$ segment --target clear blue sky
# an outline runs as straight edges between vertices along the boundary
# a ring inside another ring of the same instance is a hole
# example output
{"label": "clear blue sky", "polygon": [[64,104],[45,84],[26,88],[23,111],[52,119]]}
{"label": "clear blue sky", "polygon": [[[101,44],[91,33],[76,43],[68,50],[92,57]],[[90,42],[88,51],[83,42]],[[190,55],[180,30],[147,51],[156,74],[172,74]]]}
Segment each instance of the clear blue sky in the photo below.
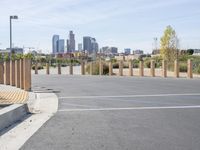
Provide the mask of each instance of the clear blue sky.
{"label": "clear blue sky", "polygon": [[119,0],[0,0],[0,49],[3,48],[9,47],[9,15],[18,15],[20,20],[13,21],[13,42],[15,46],[22,47],[33,47],[46,50],[46,52],[51,51],[51,42],[53,34],[59,34],[62,38],[67,39],[69,30],[73,30],[76,36],[76,44],[82,41],[82,36],[92,36],[96,38],[100,46],[115,46],[122,50],[125,48],[138,49],[142,49],[146,52],[152,52],[153,38],[157,37],[160,39],[166,26],[171,25],[176,31],[180,40],[180,48],[200,48],[200,0]]}

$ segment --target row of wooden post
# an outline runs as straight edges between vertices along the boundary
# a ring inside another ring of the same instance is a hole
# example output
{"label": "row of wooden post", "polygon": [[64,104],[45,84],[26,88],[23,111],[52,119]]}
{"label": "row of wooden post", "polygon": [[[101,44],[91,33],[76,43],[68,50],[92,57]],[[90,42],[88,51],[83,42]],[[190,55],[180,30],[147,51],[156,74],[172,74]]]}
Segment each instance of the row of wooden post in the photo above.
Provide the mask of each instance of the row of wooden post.
{"label": "row of wooden post", "polygon": [[[193,78],[192,65],[192,61],[190,60],[188,60],[187,65],[187,77],[189,78]],[[167,61],[164,61],[163,59],[162,64],[162,77],[166,78],[167,76]],[[177,60],[175,60],[174,65],[174,76],[177,78],[179,78],[179,64]],[[153,60],[151,60],[150,71],[150,75],[151,77],[155,77],[156,76],[155,73],[155,61]],[[143,61],[140,61],[139,64],[139,76],[144,76],[144,65]],[[119,76],[123,76],[123,61],[119,61]],[[127,75],[132,76],[133,76],[133,62],[131,61],[129,61],[129,74]],[[109,76],[112,76],[113,74],[113,67],[112,62],[109,62]],[[99,69],[99,75],[102,75],[103,73],[103,64],[100,60]],[[93,65],[91,62],[90,67],[90,74],[92,74],[92,67],[93,69],[92,65]]]}
{"label": "row of wooden post", "polygon": [[[187,77],[189,78],[193,78],[192,67],[192,61],[190,60],[188,60],[187,65]],[[162,63],[162,77],[166,78],[167,76],[167,61],[163,60]],[[179,64],[177,60],[175,60],[174,65],[174,75],[177,79],[179,76]],[[150,75],[151,77],[155,77],[155,61],[153,60],[151,60],[150,71]],[[143,61],[140,61],[139,64],[139,76],[144,76],[144,65]],[[119,76],[123,76],[123,61],[119,61]],[[131,61],[129,61],[129,76],[133,76],[133,62]],[[100,60],[99,63],[99,75],[103,75],[103,61]],[[113,74],[113,66],[112,62],[109,62],[108,67],[109,65],[109,75],[112,76]],[[85,75],[85,62],[82,62],[81,65],[81,75]],[[93,70],[93,64],[91,61],[89,68],[89,74],[91,74],[92,76]],[[70,64],[69,69],[69,74],[72,75],[73,75],[73,66],[74,65]],[[49,67],[49,63],[47,63],[46,66],[46,74],[50,74]],[[62,65],[58,64],[58,74],[61,74],[61,66]],[[38,74],[37,63],[35,65],[35,74]]]}
{"label": "row of wooden post", "polygon": [[31,89],[31,60],[27,58],[23,58],[25,59],[15,60],[6,61],[2,63],[0,63],[0,84],[10,85],[12,86],[16,86],[18,88],[24,89],[26,91],[30,91]]}
{"label": "row of wooden post", "polygon": [[[46,63],[46,74],[49,75],[50,74],[50,70],[49,63]],[[74,65],[70,64],[69,69],[69,74],[72,75],[73,75],[73,66]],[[36,61],[35,66],[35,74],[38,74],[38,64]],[[58,74],[61,74],[61,64],[59,64],[57,65],[58,69]],[[86,74],[83,72],[83,68],[81,68],[82,70],[82,74]]]}

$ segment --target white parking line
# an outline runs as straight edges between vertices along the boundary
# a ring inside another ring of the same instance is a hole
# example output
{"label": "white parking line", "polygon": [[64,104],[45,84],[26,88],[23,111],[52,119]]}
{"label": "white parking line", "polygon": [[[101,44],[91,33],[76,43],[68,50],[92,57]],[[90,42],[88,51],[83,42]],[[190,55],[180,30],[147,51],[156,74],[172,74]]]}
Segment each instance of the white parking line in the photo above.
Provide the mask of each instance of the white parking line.
{"label": "white parking line", "polygon": [[108,96],[75,96],[63,97],[59,97],[59,99],[84,99],[99,98],[126,98],[141,97],[162,97],[177,96],[200,96],[200,93],[186,93],[184,94],[159,94],[143,95],[124,95]]}
{"label": "white parking line", "polygon": [[93,108],[98,106],[86,105],[77,104],[67,103],[63,103],[63,105],[75,106],[78,107],[76,106],[81,107],[88,107],[86,108],[90,107],[94,107]]}
{"label": "white parking line", "polygon": [[135,107],[119,108],[103,108],[87,109],[62,109],[57,111],[62,112],[74,112],[79,111],[77,112],[82,111],[107,111],[122,110],[152,110],[167,109],[193,109],[200,108],[200,105],[195,105],[197,106],[193,105],[195,106],[171,106],[155,107]]}

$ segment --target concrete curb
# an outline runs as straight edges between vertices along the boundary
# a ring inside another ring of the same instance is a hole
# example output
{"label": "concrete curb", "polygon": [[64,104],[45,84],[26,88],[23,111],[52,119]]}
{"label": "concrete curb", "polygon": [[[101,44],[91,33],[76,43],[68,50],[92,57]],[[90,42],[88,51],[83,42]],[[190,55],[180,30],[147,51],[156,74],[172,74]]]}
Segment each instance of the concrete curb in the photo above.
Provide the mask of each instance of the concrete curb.
{"label": "concrete curb", "polygon": [[1,136],[0,137],[0,150],[13,150],[20,149],[23,144],[36,132],[37,132],[39,128],[43,126],[43,124],[49,120],[50,118],[54,116],[57,111],[58,107],[58,97],[53,93],[28,93],[30,94],[30,98],[28,102],[29,111],[33,113],[32,115],[16,125],[17,126],[13,128]]}
{"label": "concrete curb", "polygon": [[26,104],[15,104],[8,106],[0,110],[0,131],[1,131],[6,128],[14,124],[18,121],[20,120],[28,114],[28,108]]}

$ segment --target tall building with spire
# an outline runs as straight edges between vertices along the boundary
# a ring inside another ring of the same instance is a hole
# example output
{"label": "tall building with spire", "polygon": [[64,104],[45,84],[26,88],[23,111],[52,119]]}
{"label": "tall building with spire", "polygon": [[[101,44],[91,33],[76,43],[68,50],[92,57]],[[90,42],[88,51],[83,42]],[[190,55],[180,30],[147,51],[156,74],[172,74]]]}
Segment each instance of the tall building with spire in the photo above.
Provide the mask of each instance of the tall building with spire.
{"label": "tall building with spire", "polygon": [[72,30],[71,32],[70,30],[69,35],[69,39],[67,39],[67,52],[70,53],[71,53],[75,51],[75,35]]}

